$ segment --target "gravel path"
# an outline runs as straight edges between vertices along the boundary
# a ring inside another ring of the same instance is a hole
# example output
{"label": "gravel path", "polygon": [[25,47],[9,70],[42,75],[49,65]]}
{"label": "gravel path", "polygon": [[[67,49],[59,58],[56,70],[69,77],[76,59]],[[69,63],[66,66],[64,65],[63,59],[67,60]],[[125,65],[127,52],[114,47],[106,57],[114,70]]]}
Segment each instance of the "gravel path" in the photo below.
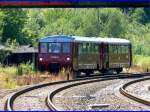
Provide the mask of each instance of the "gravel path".
{"label": "gravel path", "polygon": [[132,80],[134,79],[118,79],[114,80],[97,82],[89,84],[80,85],[61,92],[54,96],[54,97],[53,101],[57,108],[58,106],[60,110],[142,110],[149,109],[146,105],[146,107],[142,105],[136,104],[135,102],[124,100],[117,94],[119,90],[119,87],[117,87],[127,82]]}
{"label": "gravel path", "polygon": [[150,92],[149,88],[150,84],[150,80],[145,80],[147,81],[143,81],[135,83],[127,87],[126,90],[132,94],[137,96],[143,99],[150,101]]}

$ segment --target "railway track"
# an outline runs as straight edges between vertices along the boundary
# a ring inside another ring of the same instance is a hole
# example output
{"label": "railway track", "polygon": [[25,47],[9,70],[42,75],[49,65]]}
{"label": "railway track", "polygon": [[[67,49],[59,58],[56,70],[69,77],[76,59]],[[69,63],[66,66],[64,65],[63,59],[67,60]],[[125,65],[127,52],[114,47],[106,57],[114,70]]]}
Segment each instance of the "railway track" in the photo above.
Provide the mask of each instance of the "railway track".
{"label": "railway track", "polygon": [[[110,78],[106,77],[102,79],[89,81],[76,83],[75,84],[71,84],[60,88],[50,93],[49,94],[47,98],[46,103],[50,110],[54,110],[59,111],[62,110],[58,108],[53,104],[53,100],[52,102],[54,96],[58,93],[66,89],[80,85],[85,84],[96,82],[108,80],[111,80],[117,78],[122,78],[133,77],[131,76],[126,76],[128,77],[121,75],[118,77],[113,77],[115,76],[111,77],[108,77]],[[140,75],[138,74],[134,74],[133,78],[134,77],[136,77]]]}
{"label": "railway track", "polygon": [[60,110],[56,108],[53,104],[52,100],[54,95],[63,90],[68,88],[82,84],[92,83],[93,82],[98,81],[109,80],[119,78],[138,77],[147,76],[146,72],[145,74],[128,74],[124,75],[126,74],[122,74],[115,76],[117,75],[110,75],[95,77],[82,78],[74,80],[64,81],[55,82],[51,83],[40,84],[35,86],[29,87],[20,91],[17,92],[11,95],[8,99],[5,106],[5,110],[11,111],[14,110],[14,102],[18,96],[19,97],[21,95],[33,90],[34,90],[48,86],[53,86],[57,84],[71,83],[72,81],[72,84],[69,84],[63,87],[61,87],[51,92],[50,93],[47,98],[46,100],[46,104],[50,110]]}
{"label": "railway track", "polygon": [[150,106],[150,101],[143,99],[137,96],[130,93],[126,90],[127,87],[135,83],[143,81],[150,80],[150,77],[146,78],[144,78],[136,80],[131,81],[123,85],[120,89],[120,93],[129,98],[145,105],[146,105]]}

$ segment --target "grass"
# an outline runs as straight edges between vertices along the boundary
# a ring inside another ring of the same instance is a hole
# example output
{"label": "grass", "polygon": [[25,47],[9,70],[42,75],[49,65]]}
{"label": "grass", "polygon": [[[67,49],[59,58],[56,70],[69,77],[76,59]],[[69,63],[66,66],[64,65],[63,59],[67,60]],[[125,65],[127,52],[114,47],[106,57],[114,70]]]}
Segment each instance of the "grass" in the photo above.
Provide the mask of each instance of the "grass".
{"label": "grass", "polygon": [[52,74],[51,79],[53,81],[67,80],[69,80],[73,78],[72,76],[72,72],[70,72],[71,70],[70,69],[66,69],[62,68],[62,70],[57,74]]}
{"label": "grass", "polygon": [[16,72],[17,68],[15,66],[7,67],[2,67],[0,64],[0,73],[1,75],[5,75],[7,77],[15,77],[16,76]]}
{"label": "grass", "polygon": [[139,66],[145,70],[148,69],[150,70],[150,56],[136,55],[133,57],[133,65],[135,65]]}
{"label": "grass", "polygon": [[4,88],[11,89],[16,88],[17,84],[16,86],[16,79],[15,81],[16,77],[16,72],[17,68],[13,66],[11,67],[4,67],[0,66],[0,88]]}
{"label": "grass", "polygon": [[[36,72],[32,70],[30,69],[32,69],[31,65],[27,64],[22,64],[21,69],[21,73],[20,71],[20,67],[12,66],[11,67],[7,66],[6,67],[0,66],[0,90],[1,88],[6,89],[14,89],[18,87],[26,85],[35,84],[42,82],[52,82],[64,80],[68,80],[72,79],[72,74],[69,69],[65,70],[67,69],[62,69],[59,73],[55,74],[52,74],[48,72],[40,73],[41,72]],[[19,69],[19,74],[18,72]]]}

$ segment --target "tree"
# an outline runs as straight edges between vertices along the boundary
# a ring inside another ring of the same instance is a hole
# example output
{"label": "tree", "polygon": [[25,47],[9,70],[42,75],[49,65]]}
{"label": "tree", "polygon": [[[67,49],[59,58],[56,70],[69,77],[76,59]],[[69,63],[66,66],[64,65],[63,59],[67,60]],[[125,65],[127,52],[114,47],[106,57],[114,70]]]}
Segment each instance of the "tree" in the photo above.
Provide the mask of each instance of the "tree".
{"label": "tree", "polygon": [[11,9],[7,8],[9,9],[2,9],[2,11],[4,14],[5,15],[3,21],[4,22],[3,27],[2,38],[2,42],[6,42],[8,39],[13,40],[17,39],[16,40],[16,41],[22,44],[26,43],[26,38],[25,40],[24,35],[22,31],[22,30],[24,26],[24,24],[26,20],[26,12],[22,9],[17,8],[15,9]]}
{"label": "tree", "polygon": [[2,39],[3,26],[4,24],[3,20],[5,15],[4,14],[0,9],[0,43]]}
{"label": "tree", "polygon": [[145,16],[145,21],[146,23],[150,23],[150,7],[145,8],[147,7],[144,8]]}
{"label": "tree", "polygon": [[36,45],[37,42],[36,39],[37,38],[41,35],[41,31],[43,27],[44,29],[45,25],[45,24],[43,12],[45,10],[41,9],[32,9],[30,10],[26,9],[27,13],[27,17],[26,21],[24,25],[23,32],[24,33],[26,38],[28,41],[28,43]]}
{"label": "tree", "polygon": [[104,30],[105,33],[106,31],[106,35],[109,37],[119,37],[117,38],[121,37],[119,38],[124,38],[126,30],[126,26],[127,22],[125,21],[125,17],[121,11],[117,9],[113,9],[115,10],[111,10],[109,14],[109,16],[107,20],[108,20],[104,27],[105,27]]}
{"label": "tree", "polygon": [[141,23],[143,23],[144,25],[146,16],[144,11],[143,8],[138,8],[134,10],[136,11],[130,16],[138,22]]}

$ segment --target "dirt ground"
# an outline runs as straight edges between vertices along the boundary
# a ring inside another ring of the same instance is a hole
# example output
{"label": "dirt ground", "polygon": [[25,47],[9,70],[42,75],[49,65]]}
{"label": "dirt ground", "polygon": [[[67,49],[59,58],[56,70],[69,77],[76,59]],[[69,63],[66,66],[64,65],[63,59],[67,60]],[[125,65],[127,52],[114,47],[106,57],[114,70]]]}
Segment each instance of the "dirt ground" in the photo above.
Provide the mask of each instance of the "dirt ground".
{"label": "dirt ground", "polygon": [[[143,68],[138,66],[134,66],[129,69],[125,69],[122,71],[129,73],[138,73],[147,72],[147,69],[143,69]],[[150,70],[149,71],[150,73]]]}

